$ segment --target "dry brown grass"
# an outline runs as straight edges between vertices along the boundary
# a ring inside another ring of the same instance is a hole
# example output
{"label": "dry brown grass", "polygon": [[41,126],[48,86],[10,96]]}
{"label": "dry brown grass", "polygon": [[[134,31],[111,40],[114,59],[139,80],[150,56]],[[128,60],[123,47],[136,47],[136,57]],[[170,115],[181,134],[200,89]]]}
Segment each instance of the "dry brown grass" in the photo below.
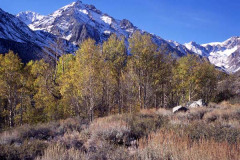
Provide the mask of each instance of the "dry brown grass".
{"label": "dry brown grass", "polygon": [[195,108],[191,109],[187,115],[187,119],[193,121],[198,120],[202,120],[205,114],[211,110],[205,107],[201,107],[199,108]]}
{"label": "dry brown grass", "polygon": [[116,134],[116,137],[119,134],[124,134],[130,132],[130,130],[125,121],[121,119],[117,119],[113,120],[113,116],[109,116],[111,117],[102,118],[98,119],[91,124],[89,128],[89,130],[92,134],[92,136],[96,136],[98,137],[102,136],[103,137],[108,137],[112,135],[110,134]]}
{"label": "dry brown grass", "polygon": [[162,159],[185,160],[236,160],[240,159],[239,143],[235,145],[231,145],[226,142],[217,142],[213,140],[200,139],[199,141],[193,141],[189,138],[187,136],[183,137],[178,136],[173,131],[162,130],[155,134],[151,134],[148,139],[141,139],[139,142],[139,146],[138,155],[136,159],[148,160],[155,159]]}
{"label": "dry brown grass", "polygon": [[142,109],[140,110],[140,114],[149,115],[155,114],[157,110],[154,108],[150,109]]}
{"label": "dry brown grass", "polygon": [[238,104],[234,104],[234,105],[229,103],[225,101],[219,104],[211,104],[212,109],[204,115],[204,120],[207,122],[211,122],[218,121],[219,123],[228,124],[234,127],[237,127],[236,123],[237,124],[239,124],[240,116],[240,105]]}
{"label": "dry brown grass", "polygon": [[164,108],[160,108],[155,112],[158,114],[164,116],[172,116],[173,114],[174,113],[170,110],[168,110]]}
{"label": "dry brown grass", "polygon": [[36,158],[36,160],[84,160],[86,159],[86,155],[80,151],[73,148],[69,149],[66,149],[65,147],[58,143],[59,144],[52,145],[47,148],[44,152],[44,155],[40,157]]}

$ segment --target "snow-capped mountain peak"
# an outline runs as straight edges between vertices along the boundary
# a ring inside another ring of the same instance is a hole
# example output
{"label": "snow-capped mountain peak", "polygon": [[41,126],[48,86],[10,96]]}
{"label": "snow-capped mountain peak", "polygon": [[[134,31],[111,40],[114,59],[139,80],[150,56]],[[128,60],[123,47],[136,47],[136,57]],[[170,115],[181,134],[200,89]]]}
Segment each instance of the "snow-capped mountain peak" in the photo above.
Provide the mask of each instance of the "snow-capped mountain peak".
{"label": "snow-capped mountain peak", "polygon": [[92,5],[83,4],[81,1],[77,1],[63,7],[49,15],[38,21],[36,21],[28,25],[33,30],[43,30],[70,41],[76,44],[80,43],[89,36],[94,39],[98,42],[102,42],[108,38],[110,34],[114,33],[118,35],[118,36],[122,35],[127,37],[137,29],[130,21],[126,20],[119,20],[115,19],[107,14],[102,13],[100,10],[96,9],[96,7]]}
{"label": "snow-capped mountain peak", "polygon": [[23,21],[24,23],[28,25],[36,21],[43,19],[45,16],[39,14],[35,12],[29,11],[24,11],[26,12],[21,12],[16,15],[16,17]]}

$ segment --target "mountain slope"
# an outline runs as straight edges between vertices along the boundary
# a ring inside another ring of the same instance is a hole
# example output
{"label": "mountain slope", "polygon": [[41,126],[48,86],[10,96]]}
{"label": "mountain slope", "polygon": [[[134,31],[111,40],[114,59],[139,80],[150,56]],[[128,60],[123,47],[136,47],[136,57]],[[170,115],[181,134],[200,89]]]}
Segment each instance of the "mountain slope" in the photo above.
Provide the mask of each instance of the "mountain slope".
{"label": "mountain slope", "polygon": [[43,58],[50,57],[54,57],[54,54],[59,51],[58,46],[57,41],[63,43],[65,47],[66,51],[71,52],[69,51],[73,52],[75,46],[65,40],[57,38],[57,37],[49,33],[41,31],[33,31],[24,23],[19,19],[12,15],[0,9],[0,53],[5,53],[9,51],[7,50],[12,50],[15,52],[19,54],[20,58],[22,58],[24,62],[26,62],[30,60]]}
{"label": "mountain slope", "polygon": [[231,38],[223,42],[217,42],[205,44],[200,45],[194,42],[191,42],[184,45],[190,50],[200,55],[208,58],[211,63],[220,68],[230,73],[233,72],[233,73],[238,71],[239,69],[240,71],[240,37],[231,37]]}
{"label": "mountain slope", "polygon": [[11,40],[18,42],[28,42],[35,41],[40,44],[43,43],[44,40],[38,36],[37,35],[36,33],[27,27],[25,23],[24,23],[14,16],[0,9],[0,38]]}

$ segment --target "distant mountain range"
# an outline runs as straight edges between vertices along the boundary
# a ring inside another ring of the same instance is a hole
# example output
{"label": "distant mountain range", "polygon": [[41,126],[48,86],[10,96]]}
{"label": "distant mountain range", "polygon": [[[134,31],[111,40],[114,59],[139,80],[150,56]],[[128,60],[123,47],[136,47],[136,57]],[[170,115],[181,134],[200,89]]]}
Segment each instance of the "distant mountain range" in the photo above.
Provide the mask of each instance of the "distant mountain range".
{"label": "distant mountain range", "polygon": [[[121,20],[118,20],[102,12],[92,5],[83,4],[81,1],[77,1],[59,9],[50,15],[44,16],[34,12],[29,11],[20,13],[14,16],[0,9],[0,53],[3,53],[10,49],[11,49],[19,53],[20,57],[27,61],[31,59],[37,59],[45,57],[54,57],[56,54],[61,55],[60,49],[57,43],[59,41],[65,45],[65,52],[72,53],[77,49],[77,45],[89,37],[94,39],[99,43],[103,43],[103,41],[107,40],[112,33],[126,37],[126,46],[127,44],[127,40],[135,31],[139,31],[143,33],[148,33],[133,25],[130,21],[125,19]],[[191,42],[186,44],[181,44],[174,41],[165,40],[156,35],[150,34],[154,42],[159,45],[160,49],[166,49],[177,57],[185,56],[187,54],[196,54],[209,59],[209,61],[217,67],[227,72],[237,72],[240,68],[240,37],[233,37],[221,43],[219,42],[200,45],[195,42]]]}
{"label": "distant mountain range", "polygon": [[240,37],[233,37],[223,42],[217,42],[205,44],[200,45],[194,42],[192,42],[184,44],[188,49],[195,53],[204,57],[207,57],[211,63],[225,71],[230,72],[236,72],[240,70]]}

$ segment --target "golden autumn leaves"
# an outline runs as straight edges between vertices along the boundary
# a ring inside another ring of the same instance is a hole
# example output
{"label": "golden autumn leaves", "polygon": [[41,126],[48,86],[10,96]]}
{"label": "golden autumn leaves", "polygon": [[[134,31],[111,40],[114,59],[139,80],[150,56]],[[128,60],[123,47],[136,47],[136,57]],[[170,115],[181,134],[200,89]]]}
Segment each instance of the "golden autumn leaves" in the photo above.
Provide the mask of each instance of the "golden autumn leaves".
{"label": "golden autumn leaves", "polygon": [[[80,46],[79,50],[74,55],[70,54],[63,54],[59,59],[56,66],[46,62],[44,60],[32,61],[25,65],[22,64],[20,59],[11,51],[4,55],[0,55],[0,104],[1,125],[10,126],[19,125],[25,123],[32,123],[43,122],[77,116],[88,118],[93,121],[94,117],[105,116],[111,114],[129,112],[137,112],[140,108],[165,107],[171,107],[179,103],[201,98],[208,102],[214,97],[217,81],[217,73],[214,67],[205,60],[193,55],[188,55],[178,60],[173,59],[170,51],[166,48],[159,48],[152,40],[150,35],[137,32],[132,35],[128,42],[122,37],[111,35],[109,39],[101,45],[90,39],[85,40]],[[128,51],[131,53],[129,56]]]}

